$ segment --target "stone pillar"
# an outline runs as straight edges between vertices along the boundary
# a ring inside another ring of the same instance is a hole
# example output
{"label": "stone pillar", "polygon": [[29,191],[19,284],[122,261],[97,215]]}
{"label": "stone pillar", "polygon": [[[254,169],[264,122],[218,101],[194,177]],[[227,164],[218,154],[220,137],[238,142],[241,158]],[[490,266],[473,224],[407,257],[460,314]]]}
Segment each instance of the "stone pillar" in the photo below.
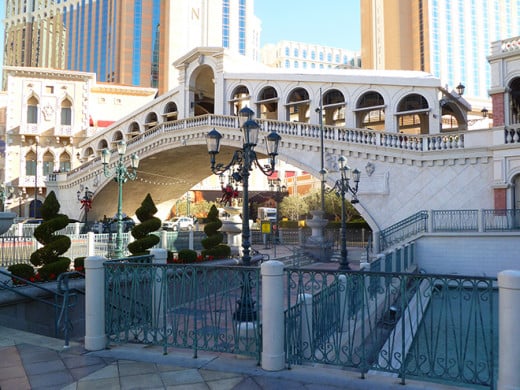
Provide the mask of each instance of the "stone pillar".
{"label": "stone pillar", "polygon": [[160,247],[163,249],[168,250],[168,240],[167,231],[163,230],[160,233]]}
{"label": "stone pillar", "polygon": [[499,358],[498,367],[498,390],[520,390],[520,350],[516,341],[520,338],[520,305],[520,270],[507,270],[498,273],[499,301],[499,347],[498,354]]}
{"label": "stone pillar", "polygon": [[194,234],[193,229],[189,231],[189,235],[188,244],[189,249],[193,250],[194,248]]}
{"label": "stone pillar", "polygon": [[310,212],[313,216],[312,220],[307,220],[307,224],[312,230],[312,234],[303,246],[304,250],[314,258],[324,262],[330,261],[331,255],[331,243],[326,243],[323,234],[323,230],[329,221],[323,218],[323,210],[314,210]]}
{"label": "stone pillar", "polygon": [[283,330],[285,326],[284,321],[284,291],[283,284],[284,266],[282,262],[271,260],[261,264],[262,284],[262,302],[270,303],[262,305],[262,353],[261,364],[263,369],[269,371],[278,371],[284,369],[285,363],[284,343],[285,337]]}
{"label": "stone pillar", "polygon": [[89,351],[96,351],[104,349],[106,345],[105,320],[105,276],[103,263],[106,261],[106,258],[99,256],[92,256],[85,259],[85,343],[85,349]]}

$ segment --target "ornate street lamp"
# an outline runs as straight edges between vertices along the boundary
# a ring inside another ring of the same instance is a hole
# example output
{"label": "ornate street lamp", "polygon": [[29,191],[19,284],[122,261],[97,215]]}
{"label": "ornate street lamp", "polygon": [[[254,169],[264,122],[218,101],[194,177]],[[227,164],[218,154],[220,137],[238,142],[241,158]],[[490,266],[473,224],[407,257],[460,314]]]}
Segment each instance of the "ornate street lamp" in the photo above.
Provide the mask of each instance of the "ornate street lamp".
{"label": "ornate street lamp", "polygon": [[5,212],[5,205],[8,198],[10,198],[13,193],[14,193],[14,188],[8,183],[4,183],[6,184],[0,184],[0,199],[2,202],[2,211]]}
{"label": "ornate street lamp", "polygon": [[[357,169],[352,170],[347,164],[347,160],[344,156],[340,156],[338,160],[339,165],[340,177],[335,183],[331,191],[334,191],[341,196],[341,256],[339,268],[341,270],[349,270],[347,247],[346,232],[346,218],[345,195],[348,193],[352,193],[351,204],[359,203],[357,195],[361,172]],[[350,180],[354,181],[354,186],[350,186]]]}
{"label": "ornate street lamp", "polygon": [[461,96],[463,95],[465,90],[465,86],[460,82],[458,86],[457,84],[456,90],[458,95]]}
{"label": "ornate street lamp", "polygon": [[105,148],[102,153],[102,160],[105,178],[106,177],[114,176],[114,180],[118,183],[118,198],[117,221],[117,228],[116,243],[115,258],[119,258],[123,257],[123,240],[122,238],[123,230],[122,195],[122,191],[123,185],[128,179],[135,180],[137,176],[137,170],[139,163],[139,158],[134,152],[130,158],[132,171],[128,171],[124,163],[124,159],[126,151],[126,142],[122,140],[117,143],[118,159],[112,173],[108,167],[111,155],[111,152]]}
{"label": "ornate street lamp", "polygon": [[[249,197],[248,188],[250,172],[254,165],[260,169],[263,174],[269,176],[275,171],[275,159],[278,153],[278,148],[281,138],[277,133],[272,132],[265,137],[267,153],[269,160],[268,164],[260,164],[254,149],[257,144],[260,126],[253,118],[254,112],[246,106],[239,113],[239,123],[241,128],[243,144],[242,149],[235,151],[231,160],[227,165],[220,163],[216,163],[216,156],[220,150],[220,143],[222,136],[216,129],[211,130],[206,136],[208,151],[210,158],[211,169],[214,174],[220,175],[229,170],[231,175],[235,182],[241,182],[243,189],[242,218],[242,245],[243,249],[242,258],[243,265],[249,266],[251,261],[250,250],[249,205]],[[242,294],[237,311],[234,316],[238,321],[251,321],[256,319],[257,314],[253,307],[254,303],[251,298],[251,294],[248,281],[244,281],[242,288]]]}
{"label": "ornate street lamp", "polygon": [[272,193],[276,203],[276,221],[273,227],[274,231],[274,241],[273,245],[274,253],[274,258],[276,258],[276,246],[279,235],[279,223],[280,219],[279,212],[279,204],[285,195],[287,191],[286,185],[281,185],[281,180],[282,179],[278,178],[269,182],[269,188]]}
{"label": "ornate street lamp", "polygon": [[88,229],[87,225],[88,223],[88,213],[92,207],[92,201],[94,193],[87,188],[89,187],[85,187],[83,196],[81,196],[81,191],[83,190],[83,186],[81,186],[80,190],[77,191],[77,198],[78,200],[81,204],[80,210],[84,208],[85,214],[84,219],[85,229]]}

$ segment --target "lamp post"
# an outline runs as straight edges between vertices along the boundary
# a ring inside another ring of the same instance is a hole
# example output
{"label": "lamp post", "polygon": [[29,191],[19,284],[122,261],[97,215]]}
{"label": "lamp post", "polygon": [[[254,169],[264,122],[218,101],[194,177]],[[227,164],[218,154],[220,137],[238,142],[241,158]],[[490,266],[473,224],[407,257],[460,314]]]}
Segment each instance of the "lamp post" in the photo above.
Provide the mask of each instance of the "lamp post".
{"label": "lamp post", "polygon": [[[347,246],[346,233],[346,218],[345,195],[350,192],[352,195],[351,204],[359,203],[357,196],[358,187],[361,173],[358,169],[351,170],[351,169],[347,164],[347,160],[344,156],[340,156],[338,160],[339,165],[340,177],[335,183],[333,188],[330,190],[334,191],[341,196],[341,257],[339,267],[340,270],[349,270]],[[353,180],[354,186],[350,186],[350,180]]]}
{"label": "lamp post", "polygon": [[273,192],[274,197],[276,204],[276,219],[275,224],[273,228],[275,232],[274,237],[273,250],[274,248],[274,258],[276,258],[276,247],[277,241],[279,234],[279,222],[280,218],[279,213],[279,203],[282,199],[287,190],[286,186],[281,184],[280,178],[270,181],[269,186],[271,192]]}
{"label": "lamp post", "polygon": [[[235,182],[241,182],[243,189],[242,220],[242,264],[249,267],[251,261],[250,248],[249,205],[249,197],[248,188],[250,172],[254,165],[260,169],[263,174],[269,176],[275,171],[275,159],[278,153],[278,148],[281,137],[276,132],[272,132],[265,137],[266,147],[269,160],[268,164],[260,164],[254,149],[257,144],[260,126],[253,118],[254,112],[246,106],[239,113],[239,122],[242,133],[243,148],[235,151],[231,160],[227,165],[220,163],[216,163],[216,156],[220,150],[220,143],[222,136],[216,129],[211,130],[206,136],[208,151],[210,158],[211,169],[213,173],[219,175],[231,169],[234,171],[231,174]],[[233,317],[240,321],[250,321],[256,319],[257,314],[253,307],[254,303],[251,298],[251,294],[249,283],[245,281],[242,287],[242,293],[238,308]]]}
{"label": "lamp post", "polygon": [[83,186],[81,186],[80,190],[77,191],[77,198],[81,205],[80,209],[84,209],[85,213],[84,219],[85,229],[87,229],[88,219],[88,213],[89,211],[92,207],[92,201],[94,193],[87,188],[89,187],[85,187],[84,190],[85,191],[83,196],[81,196],[81,191],[83,190]]}
{"label": "lamp post", "polygon": [[5,212],[5,204],[7,199],[14,193],[14,188],[8,183],[4,183],[6,184],[0,184],[0,198],[2,202],[2,212]]}
{"label": "lamp post", "polygon": [[114,180],[118,183],[118,198],[117,221],[117,230],[116,241],[115,258],[119,258],[123,257],[123,245],[122,236],[123,232],[122,209],[122,192],[123,184],[129,179],[134,181],[137,176],[137,170],[139,163],[139,158],[135,153],[130,156],[132,171],[128,171],[124,163],[124,159],[126,151],[126,142],[122,140],[117,143],[118,159],[112,173],[109,169],[108,166],[110,160],[111,152],[105,148],[102,153],[102,160],[105,178],[106,177],[114,176]]}

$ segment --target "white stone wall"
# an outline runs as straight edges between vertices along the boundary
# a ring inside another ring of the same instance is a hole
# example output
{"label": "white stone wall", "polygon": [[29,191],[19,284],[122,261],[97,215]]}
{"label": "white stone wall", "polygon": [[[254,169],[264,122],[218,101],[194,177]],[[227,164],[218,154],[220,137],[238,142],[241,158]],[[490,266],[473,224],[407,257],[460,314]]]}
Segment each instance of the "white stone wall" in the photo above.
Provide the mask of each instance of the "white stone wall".
{"label": "white stone wall", "polygon": [[487,233],[486,234],[448,235],[439,234],[425,235],[416,241],[416,256],[418,267],[428,273],[454,274],[474,276],[487,276],[496,277],[498,273],[504,270],[520,270],[520,259],[518,255],[520,251],[520,234],[509,233],[511,235]]}

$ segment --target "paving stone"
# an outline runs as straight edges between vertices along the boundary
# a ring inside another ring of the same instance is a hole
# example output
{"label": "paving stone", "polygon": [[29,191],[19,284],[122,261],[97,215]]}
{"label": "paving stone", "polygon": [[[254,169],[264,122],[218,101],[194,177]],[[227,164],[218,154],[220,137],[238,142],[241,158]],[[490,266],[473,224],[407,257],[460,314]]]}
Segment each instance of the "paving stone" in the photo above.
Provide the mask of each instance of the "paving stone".
{"label": "paving stone", "polygon": [[168,372],[164,372],[160,373],[162,379],[165,385],[169,386],[187,384],[192,384],[204,382],[204,379],[196,369],[187,369],[180,371]]}
{"label": "paving stone", "polygon": [[163,389],[164,385],[160,375],[157,373],[153,373],[149,374],[143,374],[131,376],[124,376],[120,377],[120,381],[121,389],[127,390],[140,389],[151,389],[155,388],[159,389]]}

